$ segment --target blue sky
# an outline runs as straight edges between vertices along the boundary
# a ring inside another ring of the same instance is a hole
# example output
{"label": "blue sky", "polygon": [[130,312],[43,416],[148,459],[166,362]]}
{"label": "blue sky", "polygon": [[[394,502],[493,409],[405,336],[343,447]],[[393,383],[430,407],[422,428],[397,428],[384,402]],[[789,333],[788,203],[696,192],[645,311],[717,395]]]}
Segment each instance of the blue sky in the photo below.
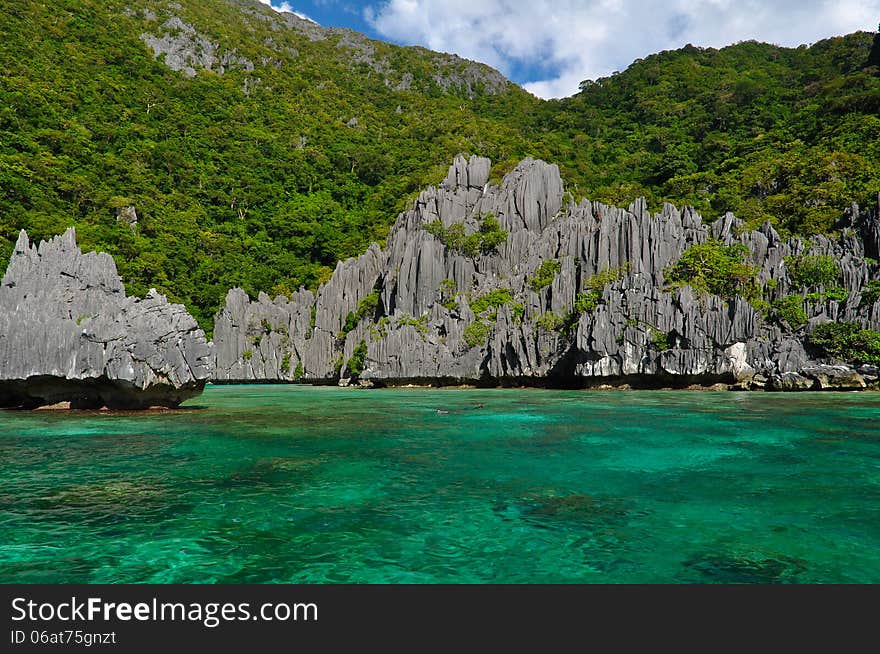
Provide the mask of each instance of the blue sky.
{"label": "blue sky", "polygon": [[382,40],[408,45],[419,45],[488,63],[539,97],[563,97],[577,92],[579,81],[606,76],[629,65],[634,60],[662,50],[678,48],[688,43],[706,47],[719,47],[751,39],[792,46],[858,30],[876,30],[880,19],[880,0],[430,0],[375,0],[367,3],[344,0],[260,0],[278,10],[293,11],[328,27],[347,27]]}

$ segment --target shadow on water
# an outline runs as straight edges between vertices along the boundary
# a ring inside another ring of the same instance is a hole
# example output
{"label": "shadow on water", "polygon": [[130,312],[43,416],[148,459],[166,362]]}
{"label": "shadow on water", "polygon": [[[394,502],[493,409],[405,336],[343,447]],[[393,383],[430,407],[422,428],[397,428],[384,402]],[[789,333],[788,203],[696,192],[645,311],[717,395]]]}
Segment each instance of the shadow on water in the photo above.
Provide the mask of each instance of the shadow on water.
{"label": "shadow on water", "polygon": [[516,516],[521,520],[535,526],[548,529],[591,530],[599,527],[618,526],[625,522],[630,516],[631,510],[624,501],[616,498],[600,497],[579,493],[561,495],[550,494],[542,495],[527,494],[513,502],[497,502],[494,507],[495,513],[505,518]]}
{"label": "shadow on water", "polygon": [[135,525],[147,522],[159,524],[188,513],[194,505],[181,499],[167,488],[149,481],[121,480],[111,480],[68,487],[39,497],[30,498],[7,508],[21,515],[52,521],[56,527],[63,524],[72,525],[91,525],[104,532],[120,525]]}
{"label": "shadow on water", "polygon": [[59,579],[63,579],[68,583],[89,583],[95,570],[99,568],[103,562],[92,557],[60,557],[49,560],[19,561],[0,562],[0,571],[4,583],[15,584],[57,584]]}
{"label": "shadow on water", "polygon": [[6,413],[11,416],[18,416],[39,415],[45,417],[56,417],[60,419],[94,418],[94,417],[121,418],[127,417],[146,418],[151,416],[192,414],[210,410],[211,407],[204,405],[187,405],[178,407],[153,407],[145,409],[111,409],[107,408],[93,409],[78,409],[47,407],[42,407],[35,409],[13,407],[9,408],[0,408],[0,415]]}
{"label": "shadow on water", "polygon": [[277,457],[259,460],[245,469],[236,471],[226,477],[218,479],[207,479],[203,481],[220,489],[248,488],[282,486],[287,487],[304,485],[308,482],[311,474],[328,461],[327,457],[318,456],[305,458],[287,457]]}
{"label": "shadow on water", "polygon": [[722,550],[699,553],[687,560],[684,565],[689,571],[696,572],[700,577],[695,581],[729,584],[790,584],[799,582],[799,577],[807,571],[806,561],[785,555],[758,551],[747,551],[743,552]]}

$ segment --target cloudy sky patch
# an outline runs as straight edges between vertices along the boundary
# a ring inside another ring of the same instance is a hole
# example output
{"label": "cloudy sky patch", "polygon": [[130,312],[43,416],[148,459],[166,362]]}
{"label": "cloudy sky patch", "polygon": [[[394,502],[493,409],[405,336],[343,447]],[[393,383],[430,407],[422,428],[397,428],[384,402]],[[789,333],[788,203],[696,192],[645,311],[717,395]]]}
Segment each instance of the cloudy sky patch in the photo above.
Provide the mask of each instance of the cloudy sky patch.
{"label": "cloudy sky patch", "polygon": [[270,6],[278,12],[286,12],[291,13],[303,19],[308,20],[313,22],[317,22],[306,14],[296,10],[291,4],[291,2],[274,0],[260,0],[262,3]]}

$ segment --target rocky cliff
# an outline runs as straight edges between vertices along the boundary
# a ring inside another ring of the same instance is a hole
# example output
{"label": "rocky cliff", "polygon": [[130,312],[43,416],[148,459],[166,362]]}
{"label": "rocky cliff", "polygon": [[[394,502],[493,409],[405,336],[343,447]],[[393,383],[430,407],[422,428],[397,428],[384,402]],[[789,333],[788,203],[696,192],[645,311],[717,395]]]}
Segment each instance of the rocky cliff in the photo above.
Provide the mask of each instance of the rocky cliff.
{"label": "rocky cliff", "polygon": [[108,254],[84,253],[77,247],[74,229],[34,247],[22,230],[0,289],[0,407],[33,407],[66,402],[75,408],[144,408],[152,406],[176,406],[182,401],[201,392],[213,369],[213,349],[196,323],[183,306],[168,303],[165,297],[153,292],[144,299],[127,297],[113,260]]}
{"label": "rocky cliff", "polygon": [[[356,379],[385,383],[448,383],[465,382],[563,384],[625,383],[646,386],[728,383],[748,387],[791,388],[862,387],[876,379],[874,368],[855,369],[816,357],[804,343],[814,325],[827,321],[854,321],[871,330],[880,327],[880,303],[861,301],[877,261],[880,227],[877,212],[862,212],[854,205],[837,238],[783,239],[768,223],[752,232],[730,213],[709,224],[693,211],[666,204],[660,213],[651,215],[642,199],[624,209],[575,199],[565,191],[557,166],[527,158],[498,185],[489,184],[490,161],[477,157],[458,157],[439,186],[426,189],[396,221],[383,250],[374,245],[364,255],[339,264],[331,280],[316,291],[272,299],[263,293],[253,302],[241,289],[232,289],[215,321],[216,377],[219,381]],[[747,246],[760,290],[760,298],[722,297],[698,292],[686,284],[669,285],[668,272],[690,246],[710,241]],[[830,255],[839,265],[838,293],[808,293],[794,284],[785,259],[794,255]],[[806,321],[795,328],[773,317],[769,307],[781,298],[799,294]]]}

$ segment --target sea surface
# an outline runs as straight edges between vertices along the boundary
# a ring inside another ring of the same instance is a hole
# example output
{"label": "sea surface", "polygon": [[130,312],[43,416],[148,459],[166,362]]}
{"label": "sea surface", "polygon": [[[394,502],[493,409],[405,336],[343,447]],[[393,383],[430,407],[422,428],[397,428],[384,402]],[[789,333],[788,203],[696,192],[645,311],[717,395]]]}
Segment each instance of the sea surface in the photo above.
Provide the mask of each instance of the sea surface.
{"label": "sea surface", "polygon": [[0,411],[0,582],[309,583],[389,582],[518,583],[755,583],[880,582],[880,394],[800,394],[511,390],[358,390],[297,386],[212,386],[178,412],[135,414]]}

